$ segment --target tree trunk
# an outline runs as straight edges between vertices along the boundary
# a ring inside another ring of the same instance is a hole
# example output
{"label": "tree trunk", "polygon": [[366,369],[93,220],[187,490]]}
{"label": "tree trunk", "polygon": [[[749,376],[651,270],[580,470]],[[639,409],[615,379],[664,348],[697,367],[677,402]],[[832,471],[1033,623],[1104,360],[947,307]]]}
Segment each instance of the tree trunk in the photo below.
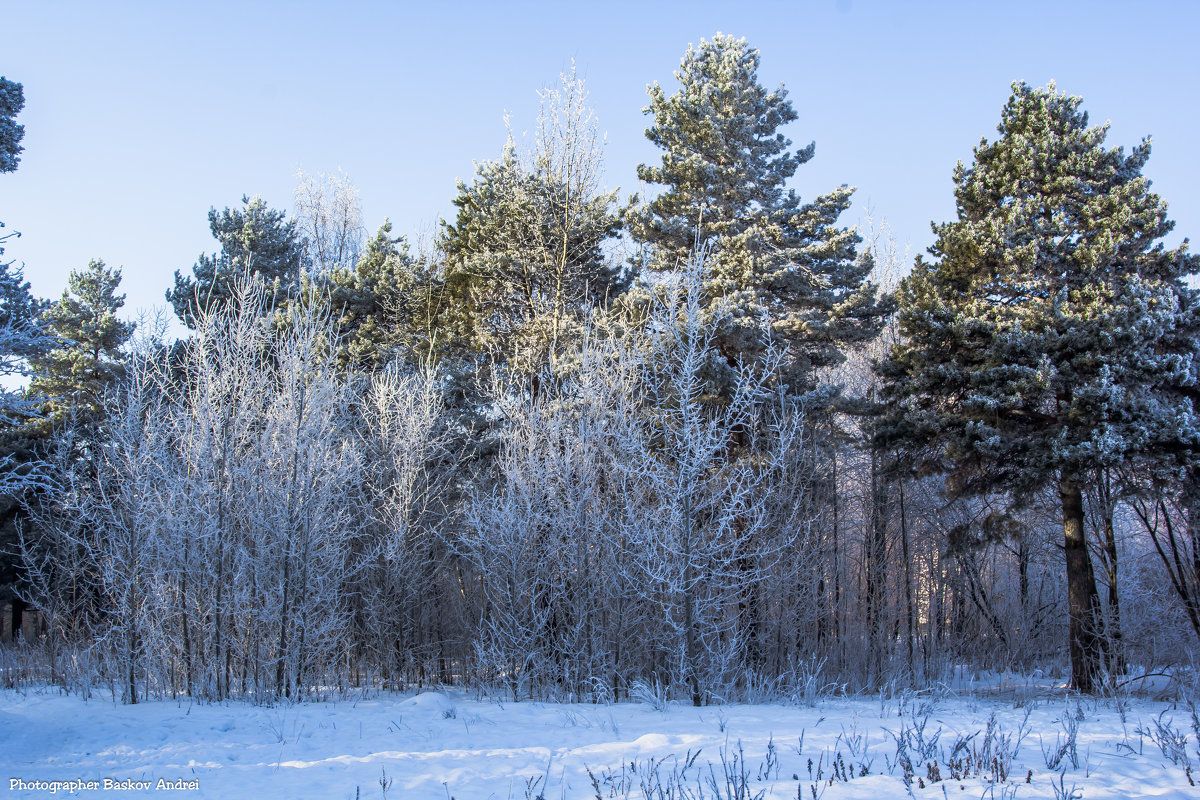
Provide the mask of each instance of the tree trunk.
{"label": "tree trunk", "polygon": [[1104,536],[1104,564],[1108,586],[1107,599],[1108,623],[1109,669],[1111,674],[1118,675],[1125,672],[1124,649],[1118,588],[1118,556],[1114,520],[1115,509],[1110,488],[1105,484],[1101,493],[1101,508]]}
{"label": "tree trunk", "polygon": [[12,597],[10,610],[11,618],[11,639],[15,642],[21,638],[21,631],[24,620],[24,613],[27,606],[26,602],[14,594]]}
{"label": "tree trunk", "polygon": [[1103,642],[1099,629],[1099,599],[1086,541],[1082,493],[1074,477],[1065,475],[1060,478],[1059,489],[1062,506],[1064,537],[1064,550],[1067,575],[1069,610],[1069,646],[1073,688],[1082,693],[1090,694],[1102,687]]}
{"label": "tree trunk", "polygon": [[[1191,586],[1189,609],[1193,617],[1200,616],[1200,555],[1200,492],[1197,488],[1196,480],[1193,476],[1188,482],[1185,498],[1188,540],[1191,550],[1190,568],[1191,572],[1190,581],[1185,578],[1186,571],[1181,561],[1178,564],[1178,572],[1182,581],[1182,586]],[[1174,546],[1177,561],[1179,548]],[[1197,626],[1197,633],[1200,634],[1200,626]]]}
{"label": "tree trunk", "polygon": [[832,460],[832,528],[831,532],[832,558],[831,563],[832,599],[829,629],[833,643],[835,663],[838,670],[844,665],[841,656],[841,642],[842,636],[840,616],[842,611],[842,593],[840,569],[840,512],[838,474],[838,458],[835,450]]}
{"label": "tree trunk", "polygon": [[914,593],[913,581],[906,502],[903,477],[897,480],[904,583],[906,623],[905,637],[907,653],[907,662],[911,680],[915,680],[914,642],[917,634],[916,617],[916,604]]}
{"label": "tree trunk", "polygon": [[884,609],[886,597],[886,579],[885,564],[887,544],[886,537],[886,510],[887,501],[882,480],[878,449],[874,449],[871,454],[871,506],[869,538],[864,555],[866,588],[865,597],[866,622],[868,641],[869,684],[873,686],[882,683],[885,662]]}
{"label": "tree trunk", "polygon": [[684,601],[685,649],[687,664],[684,673],[690,689],[693,706],[700,707],[703,703],[703,696],[700,688],[697,671],[698,647],[695,618],[694,585],[693,567],[690,562],[690,551],[686,555],[689,560],[685,565],[684,583],[686,587]]}

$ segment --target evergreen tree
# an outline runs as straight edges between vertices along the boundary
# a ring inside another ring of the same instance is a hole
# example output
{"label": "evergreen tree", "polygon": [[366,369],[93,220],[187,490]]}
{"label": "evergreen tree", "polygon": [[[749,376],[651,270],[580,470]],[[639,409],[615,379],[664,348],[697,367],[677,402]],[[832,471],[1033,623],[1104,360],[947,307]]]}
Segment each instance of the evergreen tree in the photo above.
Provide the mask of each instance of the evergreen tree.
{"label": "evergreen tree", "polygon": [[24,126],[15,123],[15,117],[24,107],[23,85],[8,80],[0,75],[0,172],[11,172],[16,170],[19,163],[19,156],[23,149],[20,142],[24,135]]}
{"label": "evergreen tree", "polygon": [[1184,246],[1168,251],[1160,241],[1172,228],[1165,205],[1141,174],[1151,150],[1148,139],[1129,153],[1104,147],[1107,126],[1090,127],[1079,98],[1017,83],[1002,113],[998,139],[979,143],[971,166],[957,165],[954,177],[958,219],[936,227],[930,262],[920,258],[899,291],[902,340],[883,367],[888,395],[900,406],[889,436],[929,445],[927,466],[951,473],[951,487],[962,493],[1009,492],[1019,502],[1048,486],[1057,489],[1063,516],[1073,685],[1086,693],[1101,686],[1104,658],[1099,601],[1085,537],[1083,491],[1106,469],[1121,466],[1143,452],[1169,421],[1194,420],[1192,410],[1162,391],[1181,364],[1174,333],[1182,326],[1195,331],[1196,299],[1183,280],[1197,265]]}
{"label": "evergreen tree", "polygon": [[428,356],[427,337],[427,309],[431,295],[429,270],[410,254],[408,242],[403,236],[392,237],[392,223],[386,220],[370,239],[353,269],[335,268],[317,280],[328,288],[330,306],[337,318],[342,341],[339,363],[344,367],[378,369],[398,356]]}
{"label": "evergreen tree", "polygon": [[[32,296],[29,283],[22,280],[22,271],[10,262],[0,262],[0,357],[3,361],[2,374],[7,375],[20,372],[23,367],[21,360],[38,351],[44,342],[35,329],[37,316],[44,304]],[[15,123],[15,117],[24,107],[23,86],[0,76],[0,173],[16,171],[19,163],[19,154],[25,149],[19,144],[24,135],[24,126]],[[11,237],[20,236],[19,232],[0,236],[0,257],[4,254],[3,242]],[[0,220],[0,229],[5,226]]]}
{"label": "evergreen tree", "polygon": [[[25,603],[12,589],[21,576],[15,557],[18,542],[19,518],[23,516],[25,504],[49,485],[48,474],[37,450],[38,439],[30,429],[30,422],[37,419],[38,403],[23,388],[0,386],[0,604],[9,604],[12,635],[16,637],[21,629]],[[0,259],[0,377],[11,379],[27,376],[29,359],[45,351],[50,340],[43,332],[39,316],[46,304],[32,295],[29,282],[23,280],[21,270]]]}
{"label": "evergreen tree", "polygon": [[53,428],[71,419],[88,427],[100,421],[106,394],[117,386],[124,372],[123,348],[133,333],[135,323],[120,321],[115,314],[124,306],[125,294],[116,294],[121,278],[121,271],[108,268],[102,260],[93,259],[84,270],[72,270],[63,296],[42,314],[45,329],[57,339],[57,346],[30,360],[35,374],[30,390],[44,399],[43,425]]}
{"label": "evergreen tree", "polygon": [[[45,488],[48,481],[28,430],[28,421],[36,416],[36,403],[21,389],[3,385],[0,389],[0,601],[8,601],[11,609],[11,629],[15,638],[20,630],[25,603],[10,589],[19,576],[13,558],[17,540],[17,518],[28,495]],[[45,350],[49,341],[41,329],[38,317],[45,303],[32,295],[29,283],[23,280],[22,271],[0,258],[0,378],[28,375],[28,359]],[[0,77],[0,173],[16,171],[25,127],[15,122],[15,116],[25,107],[22,85]],[[3,242],[19,232],[0,236],[0,257],[4,254]]]}
{"label": "evergreen tree", "polygon": [[[29,374],[29,361],[46,352],[52,340],[44,330],[40,316],[48,303],[33,296],[28,282],[23,280],[22,271],[11,264],[0,261],[0,377],[22,377]],[[0,504],[6,504],[9,497],[18,498],[28,489],[42,484],[29,428],[30,422],[38,419],[38,400],[23,388],[2,387],[0,391]],[[8,515],[0,510],[0,519],[6,519]]]}
{"label": "evergreen tree", "polygon": [[663,151],[661,166],[638,166],[639,179],[665,189],[629,219],[632,237],[650,247],[651,262],[657,269],[678,270],[700,242],[712,247],[706,291],[710,301],[724,297],[733,311],[719,342],[731,369],[761,354],[766,346],[761,320],[769,320],[769,335],[790,345],[792,359],[788,381],[797,391],[812,388],[816,368],[839,364],[845,347],[868,340],[877,333],[887,304],[881,305],[868,278],[873,266],[869,254],[856,251],[861,239],[853,230],[837,227],[837,218],[850,204],[853,189],[843,186],[804,205],[786,183],[814,154],[815,144],[794,151],[780,128],[798,118],[783,86],[770,93],[758,81],[759,52],[745,41],[720,34],[689,49],[676,76],[681,88],[669,97],[657,83],[650,87],[650,105],[644,110],[655,119],[645,135]]}
{"label": "evergreen tree", "polygon": [[[12,433],[10,446],[26,461],[43,458],[51,461],[56,446],[53,434],[67,424],[74,425],[73,433],[59,440],[70,444],[59,448],[54,464],[56,486],[75,466],[71,460],[82,461],[97,450],[104,437],[102,430],[105,404],[124,376],[125,359],[122,351],[133,332],[134,324],[118,320],[115,313],[124,305],[124,295],[115,294],[122,274],[106,267],[102,260],[92,260],[86,269],[71,271],[67,288],[57,302],[43,305],[37,320],[46,342],[27,356],[32,377],[26,397],[37,413]],[[0,539],[8,538],[10,544],[4,552],[16,553],[18,519],[27,513],[25,506],[40,508],[54,493],[37,495],[27,493],[9,508],[0,507]],[[39,541],[46,533],[37,526],[35,510],[34,519],[20,522],[27,542]],[[23,567],[8,564],[0,573],[6,581],[16,582],[25,578]],[[13,631],[17,630],[25,601],[13,597]]]}
{"label": "evergreen tree", "polygon": [[[0,262],[0,329],[3,333],[4,345],[0,357],[4,359],[3,375],[23,374],[24,366],[21,361],[44,351],[49,342],[41,330],[39,316],[48,305],[47,301],[37,298],[32,294],[30,282],[24,280],[22,269],[14,266],[13,262]],[[0,246],[0,257],[5,252]]]}
{"label": "evergreen tree", "polygon": [[283,212],[269,208],[260,197],[242,197],[243,208],[227,208],[219,214],[214,207],[208,215],[212,235],[221,245],[220,253],[201,255],[193,268],[193,277],[185,277],[177,270],[175,274],[175,289],[167,291],[166,297],[181,320],[193,329],[198,315],[230,300],[236,280],[258,274],[272,290],[275,305],[282,305],[300,285],[304,262],[304,246],[294,220],[288,220]]}
{"label": "evergreen tree", "polygon": [[564,75],[561,88],[544,92],[536,142],[531,154],[519,154],[511,137],[500,159],[481,163],[471,185],[459,182],[455,223],[443,225],[439,243],[446,259],[441,325],[449,332],[449,348],[468,353],[484,353],[527,374],[536,371],[562,349],[576,314],[584,307],[602,303],[623,291],[628,284],[627,271],[608,261],[601,246],[617,232],[616,192],[603,192],[598,188],[602,161],[601,145],[581,81],[572,73]]}

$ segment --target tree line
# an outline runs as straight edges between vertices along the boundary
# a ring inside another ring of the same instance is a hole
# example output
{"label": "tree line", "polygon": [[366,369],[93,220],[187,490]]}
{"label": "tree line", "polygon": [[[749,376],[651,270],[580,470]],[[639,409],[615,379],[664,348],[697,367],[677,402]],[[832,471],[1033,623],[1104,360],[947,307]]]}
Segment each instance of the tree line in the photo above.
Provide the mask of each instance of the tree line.
{"label": "tree line", "polygon": [[[385,223],[366,237],[356,190],[343,176],[302,176],[291,217],[256,197],[208,216],[217,250],[177,273],[166,298],[190,335],[175,342],[118,318],[120,272],[97,260],[72,274],[61,300],[39,301],[12,263],[0,266],[0,369],[32,378],[3,396],[4,575],[17,633],[26,607],[40,612],[41,676],[85,692],[104,681],[130,703],[149,695],[299,699],[337,688],[459,684],[502,688],[513,697],[616,699],[649,693],[695,702],[932,683],[954,669],[1060,669],[1079,692],[1110,691],[1142,669],[1189,664],[1200,636],[1200,505],[1197,482],[1197,259],[1163,242],[1174,226],[1142,173],[1151,145],[1109,148],[1075,96],[1014,83],[996,135],[954,169],[956,219],[935,226],[936,243],[909,267],[881,229],[861,233],[840,223],[854,190],[844,185],[806,202],[789,184],[816,146],[796,147],[780,130],[798,118],[785,89],[761,86],[757,49],[721,34],[686,51],[673,94],[651,85],[647,136],[661,151],[659,163],[637,168],[654,195],[625,201],[602,186],[603,144],[581,80],[573,72],[545,93],[532,142],[509,141],[457,189],[455,216],[420,250]],[[0,78],[0,168],[15,170],[20,156],[22,87]]]}

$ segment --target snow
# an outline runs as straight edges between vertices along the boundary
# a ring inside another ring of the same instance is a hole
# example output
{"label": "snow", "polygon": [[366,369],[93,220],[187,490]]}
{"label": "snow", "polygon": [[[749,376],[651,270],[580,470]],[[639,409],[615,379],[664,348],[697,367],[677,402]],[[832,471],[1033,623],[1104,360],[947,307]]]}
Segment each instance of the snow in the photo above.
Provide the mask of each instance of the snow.
{"label": "snow", "polygon": [[[450,691],[405,696],[374,693],[355,699],[269,707],[158,701],[131,706],[46,691],[0,692],[0,774],[8,798],[50,797],[51,781],[139,781],[150,788],[57,789],[55,796],[140,797],[168,791],[157,782],[197,782],[169,793],[189,798],[425,798],[447,800],[594,798],[615,798],[643,798],[643,786],[667,786],[681,774],[690,796],[732,800],[727,775],[744,776],[749,798],[835,798],[873,799],[908,796],[902,767],[897,764],[897,737],[907,730],[911,740],[924,720],[923,743],[935,745],[940,782],[930,780],[930,767],[913,749],[912,797],[1053,798],[1076,787],[1084,798],[1197,797],[1184,768],[1200,760],[1192,716],[1188,706],[1142,699],[1117,702],[1046,693],[1034,698],[908,694],[892,699],[823,699],[814,706],[733,704],[698,708],[670,703],[662,712],[640,703],[604,705],[496,701]],[[1004,782],[992,785],[992,773],[951,780],[951,752],[960,735],[977,734],[962,752],[981,747],[992,714],[998,735],[1019,744]],[[1164,731],[1186,736],[1186,759],[1173,764],[1156,743]],[[1055,771],[1046,765],[1077,724],[1076,767],[1068,751]],[[830,782],[832,762],[843,776]]]}

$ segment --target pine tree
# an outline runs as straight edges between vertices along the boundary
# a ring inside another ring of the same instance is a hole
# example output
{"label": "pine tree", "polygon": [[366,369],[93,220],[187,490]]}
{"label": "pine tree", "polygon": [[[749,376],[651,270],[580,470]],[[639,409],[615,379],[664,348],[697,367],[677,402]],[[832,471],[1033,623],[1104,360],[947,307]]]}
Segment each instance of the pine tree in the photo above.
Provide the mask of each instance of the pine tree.
{"label": "pine tree", "polygon": [[[46,343],[37,330],[36,319],[45,304],[31,295],[29,283],[22,280],[22,269],[13,267],[13,262],[0,261],[0,375],[20,374],[24,367],[22,360],[39,351]],[[19,154],[23,151],[20,142],[24,135],[24,126],[15,123],[15,117],[24,107],[23,86],[0,76],[0,173],[16,171],[19,163]],[[0,409],[0,419],[11,423],[7,411],[16,398],[5,389],[2,394],[7,400]],[[0,236],[0,257],[4,252],[3,242],[11,237],[20,236],[19,232]],[[0,220],[0,229],[5,226]]]}
{"label": "pine tree", "polygon": [[184,277],[178,269],[175,273],[175,289],[167,291],[166,297],[181,320],[190,328],[194,328],[198,315],[230,300],[236,280],[258,274],[272,290],[275,305],[282,305],[300,285],[304,262],[304,247],[295,221],[286,219],[284,212],[270,209],[262,198],[242,197],[243,208],[227,208],[219,214],[214,207],[207,215],[213,236],[221,245],[221,252],[211,255],[201,254],[193,269],[193,277]]}
{"label": "pine tree", "polygon": [[[48,304],[32,295],[29,282],[23,280],[22,270],[0,260],[0,377],[23,377],[29,375],[29,361],[47,352],[53,339],[44,330],[41,315]],[[9,497],[18,497],[29,489],[41,486],[43,482],[29,429],[31,421],[39,419],[38,399],[23,388],[7,387],[0,388],[0,504],[6,504]],[[7,511],[0,511],[0,519],[8,519]]]}
{"label": "pine tree", "polygon": [[1160,241],[1172,228],[1165,205],[1141,174],[1151,150],[1148,139],[1127,153],[1103,147],[1108,126],[1090,127],[1079,98],[1017,83],[1002,113],[998,139],[979,143],[971,166],[957,165],[954,177],[959,218],[937,227],[931,262],[920,258],[899,291],[902,340],[883,367],[889,397],[899,406],[890,436],[929,446],[927,466],[949,472],[951,488],[965,494],[1008,491],[1018,502],[1049,486],[1057,489],[1063,518],[1073,685],[1085,693],[1100,688],[1104,656],[1099,601],[1085,537],[1083,489],[1098,479],[1101,470],[1124,465],[1145,452],[1168,419],[1186,419],[1193,412],[1161,391],[1180,364],[1173,331],[1195,323],[1196,297],[1183,280],[1197,265],[1184,246],[1168,251]]}
{"label": "pine tree", "polygon": [[628,284],[628,272],[608,260],[601,247],[617,230],[616,192],[604,192],[598,187],[602,164],[601,144],[581,80],[573,72],[563,76],[561,88],[545,91],[536,140],[531,153],[520,154],[511,136],[500,159],[479,164],[472,184],[458,183],[457,211],[454,224],[443,223],[439,244],[446,257],[443,312],[440,321],[449,334],[451,350],[488,354],[495,362],[506,363],[527,374],[535,372],[565,346],[574,316],[583,308],[600,304],[622,292]]}
{"label": "pine tree", "polygon": [[15,123],[15,117],[24,107],[23,85],[8,80],[0,75],[0,172],[11,172],[17,169],[20,153],[24,150],[20,143],[24,135],[24,126]]}
{"label": "pine tree", "polygon": [[766,346],[760,321],[767,317],[770,336],[791,345],[790,385],[801,391],[813,386],[815,369],[841,363],[844,349],[874,336],[886,311],[868,278],[873,266],[868,253],[857,253],[861,238],[851,229],[837,228],[837,218],[850,206],[852,189],[844,185],[806,205],[786,183],[814,154],[815,144],[793,151],[781,128],[798,118],[783,86],[770,93],[758,81],[759,52],[744,40],[720,34],[689,49],[676,75],[681,89],[669,97],[657,83],[649,89],[651,104],[644,110],[655,119],[645,135],[663,151],[661,166],[638,166],[639,179],[666,188],[629,220],[633,238],[651,248],[651,262],[657,269],[678,270],[700,242],[712,247],[706,293],[711,300],[724,297],[734,311],[719,343],[732,368],[761,354]]}
{"label": "pine tree", "polygon": [[[27,495],[45,488],[48,482],[43,463],[34,450],[34,442],[28,431],[28,421],[36,417],[37,405],[25,391],[4,385],[0,390],[0,601],[8,602],[11,609],[11,629],[15,638],[20,631],[25,603],[10,589],[19,576],[11,554],[15,553],[18,527],[15,520],[21,512]],[[22,271],[0,258],[0,378],[28,375],[28,359],[44,351],[50,342],[40,327],[39,315],[46,304],[31,294],[29,282],[23,280]],[[0,77],[0,173],[15,171],[19,164],[24,127],[14,121],[25,103],[22,85]],[[4,254],[3,242],[20,233],[0,234],[0,257]]]}
{"label": "pine tree", "polygon": [[339,363],[344,367],[375,369],[382,367],[397,357],[428,357],[427,309],[432,296],[429,270],[410,254],[408,243],[404,236],[392,237],[392,223],[386,219],[374,236],[370,239],[353,269],[335,268],[315,280],[328,289],[330,307],[336,317],[342,341]]}
{"label": "pine tree", "polygon": [[133,333],[134,323],[122,321],[115,315],[124,306],[125,294],[116,294],[121,278],[121,271],[108,268],[102,260],[94,259],[85,270],[72,270],[63,296],[43,313],[42,320],[48,333],[56,337],[57,345],[52,349],[31,359],[35,376],[29,389],[44,399],[43,425],[51,429],[70,419],[86,426],[96,424],[101,418],[106,394],[116,387],[124,373],[123,348]]}
{"label": "pine tree", "polygon": [[[50,485],[48,471],[37,450],[38,440],[31,430],[31,422],[38,420],[38,402],[23,388],[0,386],[0,604],[9,604],[12,635],[18,637],[26,604],[12,589],[21,576],[15,556],[26,502]],[[51,340],[43,331],[40,315],[47,303],[31,295],[30,285],[12,263],[0,260],[0,376],[11,381],[29,374],[29,360],[46,351]]]}

